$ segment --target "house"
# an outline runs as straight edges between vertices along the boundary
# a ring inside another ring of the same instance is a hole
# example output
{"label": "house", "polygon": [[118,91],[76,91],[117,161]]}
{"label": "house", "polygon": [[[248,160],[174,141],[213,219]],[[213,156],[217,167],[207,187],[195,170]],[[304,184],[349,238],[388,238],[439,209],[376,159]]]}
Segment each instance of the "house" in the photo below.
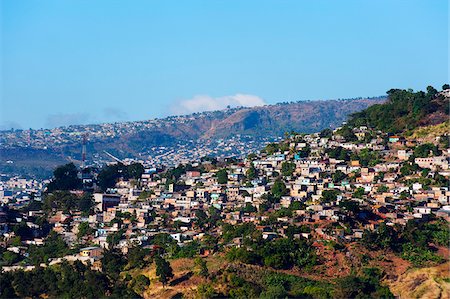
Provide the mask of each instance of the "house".
{"label": "house", "polygon": [[79,255],[83,257],[101,257],[103,254],[103,249],[99,247],[88,247],[80,249]]}
{"label": "house", "polygon": [[116,194],[94,193],[94,201],[96,204],[96,209],[100,211],[105,211],[109,208],[114,207],[119,205],[121,197],[121,195]]}

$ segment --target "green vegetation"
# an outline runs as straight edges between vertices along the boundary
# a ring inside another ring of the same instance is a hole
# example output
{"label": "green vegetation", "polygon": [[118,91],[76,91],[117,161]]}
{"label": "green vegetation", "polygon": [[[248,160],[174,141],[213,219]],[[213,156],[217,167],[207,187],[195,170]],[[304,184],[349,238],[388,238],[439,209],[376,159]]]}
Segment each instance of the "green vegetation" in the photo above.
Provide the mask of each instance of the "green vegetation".
{"label": "green vegetation", "polygon": [[226,184],[228,181],[228,174],[226,169],[221,169],[216,173],[217,181],[220,184]]}
{"label": "green vegetation", "polygon": [[332,202],[337,200],[337,195],[340,193],[338,192],[340,191],[332,189],[334,190],[326,190],[322,191],[321,203],[322,202],[327,203]]}
{"label": "green vegetation", "polygon": [[88,215],[94,205],[92,194],[88,193],[84,193],[82,196],[78,196],[67,191],[55,191],[51,193],[44,196],[43,204],[42,208],[48,213],[54,210],[60,210],[68,214],[70,211],[77,210],[82,212],[86,215]]}
{"label": "green vegetation", "polygon": [[364,268],[362,276],[351,275],[338,279],[337,279],[335,287],[332,293],[334,298],[340,298],[344,299],[349,298],[395,298],[393,294],[390,291],[388,287],[380,285],[380,282],[382,278],[382,272],[377,268]]}
{"label": "green vegetation", "polygon": [[424,143],[426,144],[421,144],[415,147],[414,150],[414,157],[420,158],[424,158],[432,156],[437,156],[441,154],[442,153],[438,148],[437,146],[429,143]]}
{"label": "green vegetation", "polygon": [[361,166],[365,167],[370,166],[374,166],[380,162],[379,155],[379,153],[375,151],[368,149],[362,149],[359,153],[355,153],[351,155],[351,160],[357,160],[359,161]]}
{"label": "green vegetation", "polygon": [[351,152],[350,150],[347,150],[339,146],[340,147],[335,147],[326,149],[325,152],[326,153],[327,153],[330,158],[332,158],[340,160],[349,161]]}
{"label": "green vegetation", "polygon": [[174,275],[173,276],[173,271],[170,265],[170,263],[163,258],[159,256],[158,255],[155,259],[156,265],[156,275],[158,276],[159,280],[163,285],[165,287],[167,283]]}
{"label": "green vegetation", "polygon": [[357,141],[358,139],[356,135],[354,133],[351,126],[346,125],[344,126],[338,130],[337,130],[336,134],[341,136],[348,142]]}
{"label": "green vegetation", "polygon": [[292,176],[293,172],[294,172],[296,167],[295,163],[287,161],[286,161],[282,163],[282,175],[285,176]]}
{"label": "green vegetation", "polygon": [[53,173],[53,178],[51,182],[47,185],[48,193],[56,190],[68,191],[66,190],[75,190],[81,188],[82,183],[78,176],[78,171],[76,167],[73,163],[68,163],[70,164],[63,165],[56,168]]}
{"label": "green vegetation", "polygon": [[244,263],[264,265],[276,269],[289,269],[295,266],[300,267],[304,269],[308,269],[317,263],[317,258],[311,245],[304,239],[294,239],[293,235],[300,232],[303,228],[299,228],[299,231],[290,231],[290,238],[280,238],[273,240],[264,240],[253,224],[249,223],[245,223],[237,226],[232,226],[226,223],[223,228],[224,230],[223,239],[227,242],[237,237],[243,238],[243,243],[246,247],[236,248],[232,248],[226,252],[226,258],[230,261],[239,261]]}
{"label": "green vegetation", "polygon": [[246,173],[246,177],[250,180],[254,179],[258,177],[258,172],[256,168],[254,167],[253,162],[249,168]]}
{"label": "green vegetation", "polygon": [[209,271],[207,267],[206,261],[200,257],[197,257],[195,260],[195,264],[198,269],[198,273],[201,277],[208,278],[209,274]]}
{"label": "green vegetation", "polygon": [[448,246],[448,237],[450,234],[449,224],[442,220],[429,223],[424,223],[410,220],[405,227],[395,227],[389,226],[383,223],[374,231],[366,231],[363,237],[362,244],[372,250],[389,249],[399,254],[403,258],[409,261],[416,267],[421,267],[441,262],[442,258],[435,254],[429,244],[434,243],[443,246]]}
{"label": "green vegetation", "polygon": [[133,289],[136,293],[141,294],[150,286],[150,282],[149,278],[144,275],[141,274],[134,278],[131,284]]}
{"label": "green vegetation", "polygon": [[271,155],[277,152],[278,150],[279,152],[279,144],[277,143],[271,143],[267,145],[263,151],[265,151],[267,154]]}
{"label": "green vegetation", "polygon": [[281,179],[277,179],[274,183],[271,189],[271,192],[275,199],[279,200],[282,196],[287,195],[289,192],[289,188],[288,190],[285,184]]}
{"label": "green vegetation", "polygon": [[40,246],[35,245],[31,245],[29,249],[29,256],[28,258],[31,264],[36,265],[43,263],[48,263],[49,258],[55,258],[62,257],[69,253],[69,249],[67,245],[60,235],[55,232],[51,232],[45,240],[44,245]]}
{"label": "green vegetation", "polygon": [[6,272],[0,273],[0,298],[38,298],[42,297],[47,298],[103,298],[107,297],[118,298],[139,298],[138,294],[126,288],[124,284],[119,281],[112,281],[103,273],[91,269],[77,260],[73,265],[65,262],[58,265],[45,268],[37,268],[31,271],[23,272],[25,271]]}
{"label": "green vegetation", "polygon": [[144,171],[142,164],[138,163],[134,163],[129,165],[125,165],[121,163],[116,164],[103,167],[98,176],[98,185],[100,189],[104,191],[108,188],[112,188],[120,178],[129,179],[129,178],[138,179],[140,178]]}
{"label": "green vegetation", "polygon": [[360,112],[354,113],[349,119],[348,124],[352,127],[366,126],[387,132],[393,133],[397,133],[408,130],[413,130],[418,127],[426,124],[426,117],[434,113],[442,113],[447,116],[448,110],[448,101],[433,88],[429,86],[426,93],[422,91],[414,92],[412,90],[392,89],[387,92],[388,96],[387,103],[374,105]]}

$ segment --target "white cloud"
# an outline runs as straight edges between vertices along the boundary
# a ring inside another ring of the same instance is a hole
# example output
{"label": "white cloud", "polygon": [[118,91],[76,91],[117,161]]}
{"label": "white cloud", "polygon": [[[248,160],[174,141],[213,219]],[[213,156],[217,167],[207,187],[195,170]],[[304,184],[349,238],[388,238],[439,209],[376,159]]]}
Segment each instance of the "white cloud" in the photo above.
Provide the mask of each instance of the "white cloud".
{"label": "white cloud", "polygon": [[213,97],[206,95],[197,95],[190,99],[184,100],[177,102],[175,106],[172,107],[173,112],[177,114],[188,114],[198,112],[220,110],[224,109],[228,107],[236,107],[241,106],[245,107],[262,106],[266,104],[264,100],[259,97],[254,95],[240,94],[233,95],[213,98]]}

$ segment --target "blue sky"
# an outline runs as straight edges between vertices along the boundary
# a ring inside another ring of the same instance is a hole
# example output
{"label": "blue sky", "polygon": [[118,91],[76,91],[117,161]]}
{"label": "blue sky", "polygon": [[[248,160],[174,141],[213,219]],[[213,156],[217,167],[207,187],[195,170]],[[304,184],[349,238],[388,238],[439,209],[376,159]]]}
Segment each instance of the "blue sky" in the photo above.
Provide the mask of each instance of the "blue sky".
{"label": "blue sky", "polygon": [[448,79],[448,4],[446,0],[308,1],[294,0],[252,1],[216,0],[182,1],[44,0],[1,0],[1,101],[0,128],[31,128],[52,127],[60,125],[146,119],[222,107],[226,105],[256,105],[286,101],[342,98],[383,95],[390,88],[424,89],[430,84],[440,88]]}

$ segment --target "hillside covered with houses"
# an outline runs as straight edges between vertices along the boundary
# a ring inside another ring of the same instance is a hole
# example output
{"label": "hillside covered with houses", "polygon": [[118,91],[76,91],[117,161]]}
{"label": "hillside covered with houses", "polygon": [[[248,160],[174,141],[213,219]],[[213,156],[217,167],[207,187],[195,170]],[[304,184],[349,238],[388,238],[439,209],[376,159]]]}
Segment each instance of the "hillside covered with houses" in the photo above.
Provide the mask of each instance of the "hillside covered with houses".
{"label": "hillside covered with houses", "polygon": [[[426,92],[391,90],[387,102],[354,114],[340,127],[310,134],[287,132],[283,141],[271,143],[243,158],[205,156],[200,159],[170,167],[151,167],[147,164],[126,161],[110,163],[99,169],[87,167],[81,170],[71,163],[56,168],[52,179],[45,181],[30,180],[14,177],[0,183],[0,243],[0,262],[2,266],[0,277],[0,297],[72,297],[78,293],[86,297],[203,298],[225,297],[236,298],[282,298],[287,297],[324,298],[353,298],[367,296],[373,298],[415,297],[429,294],[442,299],[450,290],[449,253],[450,189],[450,158],[448,109],[450,87],[444,84],[442,92],[429,87]],[[406,281],[425,269],[433,269],[410,285]]]}

